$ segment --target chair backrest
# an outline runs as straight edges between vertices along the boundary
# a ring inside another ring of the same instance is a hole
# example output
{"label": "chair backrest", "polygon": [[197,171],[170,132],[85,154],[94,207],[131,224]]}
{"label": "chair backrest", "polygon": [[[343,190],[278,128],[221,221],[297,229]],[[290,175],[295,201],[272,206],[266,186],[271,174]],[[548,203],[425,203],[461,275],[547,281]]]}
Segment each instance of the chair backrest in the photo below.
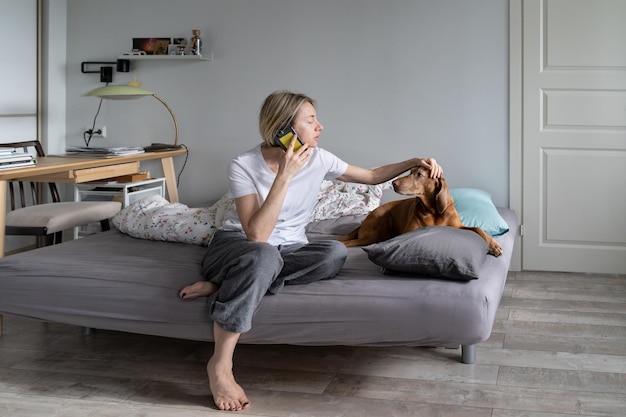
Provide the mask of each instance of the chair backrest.
{"label": "chair backrest", "polygon": [[[10,180],[8,183],[11,210],[21,207],[25,207],[34,204],[39,204],[43,201],[41,190],[40,183],[30,182],[26,183],[18,180]],[[22,149],[26,152],[34,152],[38,158],[46,155],[40,142],[36,140],[31,141],[26,141],[10,143],[1,143],[0,147],[13,147],[17,149]],[[50,191],[52,202],[61,202],[59,193],[55,183],[48,183],[48,187]],[[19,195],[19,205],[17,198]]]}

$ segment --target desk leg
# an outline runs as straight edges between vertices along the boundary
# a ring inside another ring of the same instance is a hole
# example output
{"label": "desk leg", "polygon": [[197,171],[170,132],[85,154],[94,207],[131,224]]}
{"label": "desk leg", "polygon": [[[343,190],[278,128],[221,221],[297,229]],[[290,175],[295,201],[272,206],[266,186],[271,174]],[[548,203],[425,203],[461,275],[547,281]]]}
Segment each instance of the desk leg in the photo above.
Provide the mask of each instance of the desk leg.
{"label": "desk leg", "polygon": [[[0,258],[4,257],[5,239],[6,213],[6,208],[7,184],[7,180],[0,180]],[[0,314],[0,337],[2,334],[3,316]]]}
{"label": "desk leg", "polygon": [[175,171],[173,161],[173,157],[167,157],[161,159],[162,167],[166,183],[167,192],[168,198],[170,202],[179,202],[179,197],[177,188]]}
{"label": "desk leg", "polygon": [[6,212],[6,208],[7,200],[6,202],[7,192],[7,180],[0,180],[0,258],[4,257],[5,242]]}

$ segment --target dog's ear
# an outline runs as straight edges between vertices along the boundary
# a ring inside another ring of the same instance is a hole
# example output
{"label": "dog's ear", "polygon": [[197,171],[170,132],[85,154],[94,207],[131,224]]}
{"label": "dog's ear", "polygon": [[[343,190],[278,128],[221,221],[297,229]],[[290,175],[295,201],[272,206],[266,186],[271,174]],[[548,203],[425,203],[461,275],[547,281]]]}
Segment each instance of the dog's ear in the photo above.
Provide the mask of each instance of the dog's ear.
{"label": "dog's ear", "polygon": [[440,185],[439,190],[436,196],[436,200],[437,210],[442,215],[448,207],[452,204],[453,200],[448,188],[446,181],[443,177],[439,179]]}

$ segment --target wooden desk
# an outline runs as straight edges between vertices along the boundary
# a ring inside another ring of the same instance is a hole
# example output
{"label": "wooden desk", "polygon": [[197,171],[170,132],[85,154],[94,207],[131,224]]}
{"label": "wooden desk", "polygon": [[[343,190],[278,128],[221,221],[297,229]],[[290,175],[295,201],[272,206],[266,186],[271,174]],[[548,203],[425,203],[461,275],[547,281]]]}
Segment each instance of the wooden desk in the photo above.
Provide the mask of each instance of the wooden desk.
{"label": "wooden desk", "polygon": [[37,158],[37,165],[28,167],[5,170],[0,170],[0,257],[4,257],[7,195],[7,180],[25,179],[37,182],[78,183],[104,179],[138,172],[140,161],[161,159],[169,201],[178,202],[179,198],[173,161],[173,157],[185,154],[187,149],[177,149],[177,150],[158,152],[150,152],[134,155],[111,158],[94,158],[51,156]]}

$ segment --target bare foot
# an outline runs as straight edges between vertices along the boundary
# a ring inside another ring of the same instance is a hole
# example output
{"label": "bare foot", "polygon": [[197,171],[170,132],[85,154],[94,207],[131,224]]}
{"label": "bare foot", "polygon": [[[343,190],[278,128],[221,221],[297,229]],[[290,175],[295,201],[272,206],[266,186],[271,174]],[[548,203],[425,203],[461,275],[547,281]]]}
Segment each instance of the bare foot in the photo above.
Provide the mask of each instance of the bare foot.
{"label": "bare foot", "polygon": [[219,410],[234,411],[240,411],[250,407],[250,402],[241,386],[235,380],[231,369],[217,369],[214,363],[214,359],[212,357],[207,364],[207,373],[209,378],[210,388],[215,404]]}
{"label": "bare foot", "polygon": [[192,299],[205,296],[208,296],[217,291],[219,287],[213,283],[208,281],[199,281],[195,283],[185,287],[179,293],[179,297],[183,299]]}

